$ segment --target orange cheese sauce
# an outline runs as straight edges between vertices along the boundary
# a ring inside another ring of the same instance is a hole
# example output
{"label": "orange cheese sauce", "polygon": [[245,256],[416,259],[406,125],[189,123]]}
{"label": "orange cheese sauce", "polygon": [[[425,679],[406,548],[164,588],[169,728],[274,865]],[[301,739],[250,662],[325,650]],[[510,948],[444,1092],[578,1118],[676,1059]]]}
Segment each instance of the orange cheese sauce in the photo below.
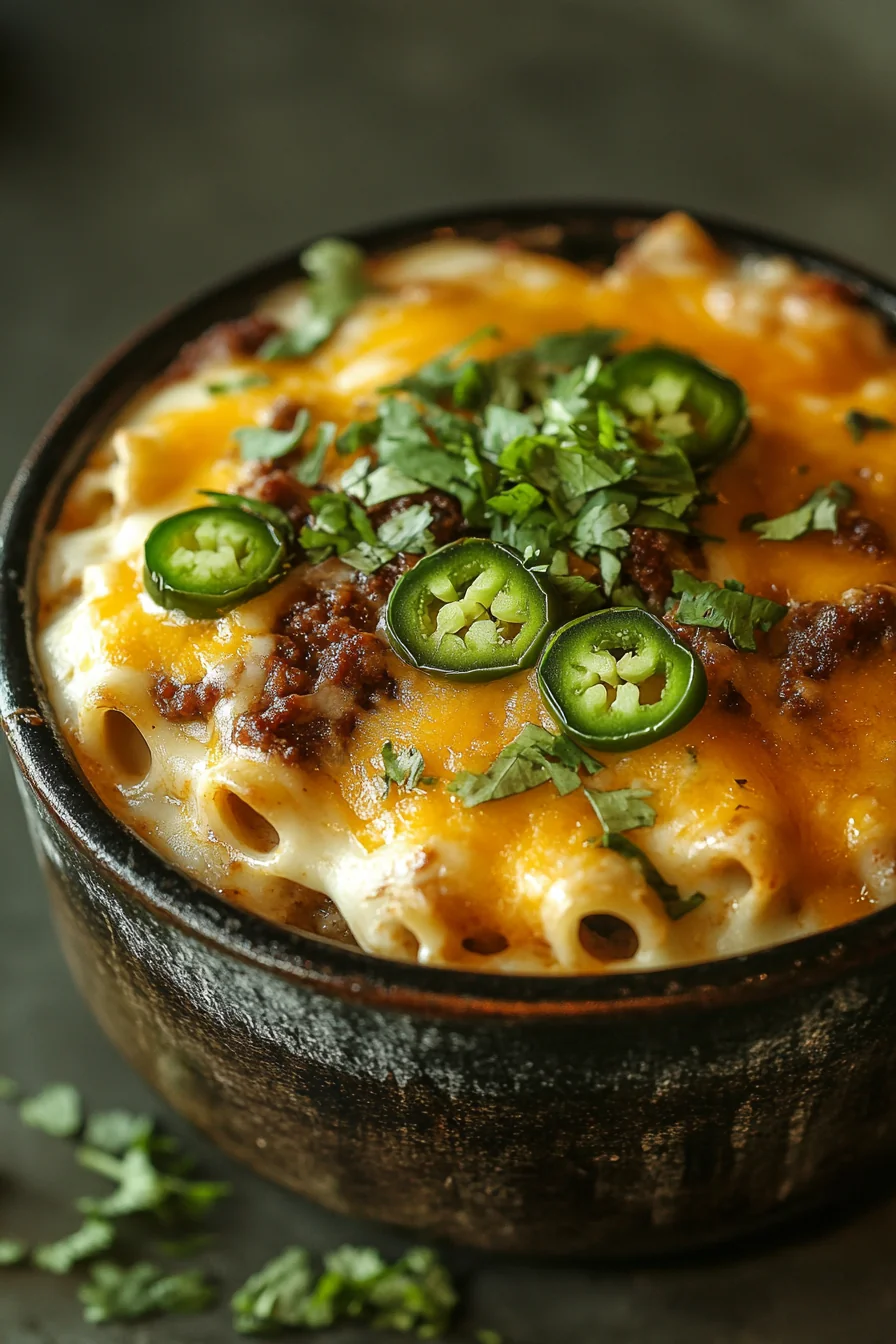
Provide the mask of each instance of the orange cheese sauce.
{"label": "orange cheese sauce", "polygon": [[[890,531],[896,518],[896,432],[874,432],[853,444],[843,420],[853,406],[896,420],[896,359],[873,319],[809,276],[783,272],[780,284],[739,272],[690,226],[677,222],[685,242],[681,264],[664,267],[636,254],[605,278],[549,257],[538,257],[538,285],[527,275],[525,257],[508,250],[501,269],[484,277],[395,284],[393,259],[371,264],[388,291],[364,301],[331,341],[304,362],[238,361],[230,371],[262,373],[269,383],[150,418],[155,453],[140,505],[158,516],[202,503],[198,490],[238,488],[243,472],[232,432],[259,421],[276,397],[287,396],[341,425],[373,411],[376,389],[489,324],[502,333],[475,346],[477,358],[525,346],[542,334],[589,325],[624,328],[623,349],[658,340],[693,352],[742,383],[749,399],[753,429],[748,441],[711,478],[716,500],[701,511],[699,528],[723,540],[705,544],[708,573],[718,581],[736,577],[752,593],[789,603],[838,600],[846,590],[896,582],[896,548],[878,558],[834,544],[830,532],[774,543],[738,529],[742,515],[761,510],[771,517],[792,510],[817,487],[837,478],[854,489],[858,511]],[[757,653],[735,653],[729,678],[749,703],[748,714],[732,714],[713,698],[683,731],[620,759],[604,754],[600,786],[651,788],[657,827],[631,834],[661,868],[669,864],[664,834],[677,821],[730,834],[757,816],[772,835],[766,862],[777,912],[810,912],[810,927],[836,924],[864,913],[886,898],[868,877],[857,853],[864,847],[880,865],[896,859],[896,701],[893,658],[885,649],[845,661],[818,688],[812,715],[795,717],[779,698],[780,652],[773,635]],[[561,798],[551,786],[469,809],[443,787],[460,769],[484,770],[527,723],[553,728],[530,671],[483,685],[449,685],[420,674],[390,655],[398,695],[360,718],[340,757],[326,760],[319,786],[339,798],[346,825],[368,851],[402,837],[460,842],[477,860],[432,895],[457,964],[473,964],[461,943],[481,929],[498,929],[510,943],[539,942],[538,894],[522,880],[529,871],[547,871],[590,844],[600,829],[582,789]],[[270,627],[285,598],[278,590],[218,622],[195,622],[157,609],[143,593],[139,555],[121,557],[114,580],[92,601],[108,660],[191,682],[224,658],[239,656],[251,632]],[[438,784],[381,799],[374,786],[386,740],[419,748]],[[725,914],[718,896],[675,928],[679,959],[708,954]],[[83,509],[73,497],[58,523],[61,534],[84,526]],[[326,478],[335,484],[348,462],[332,454]],[[669,877],[687,882],[686,854],[670,866]],[[712,853],[701,858],[701,882],[712,867]]]}

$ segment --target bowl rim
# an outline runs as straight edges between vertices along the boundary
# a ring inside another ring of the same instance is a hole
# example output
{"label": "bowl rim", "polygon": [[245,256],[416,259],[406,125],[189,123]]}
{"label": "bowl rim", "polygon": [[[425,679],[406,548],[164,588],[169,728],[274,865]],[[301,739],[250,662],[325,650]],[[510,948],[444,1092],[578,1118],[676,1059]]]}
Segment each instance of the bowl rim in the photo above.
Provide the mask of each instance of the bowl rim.
{"label": "bowl rim", "polygon": [[[299,245],[209,286],[140,328],[86,375],[48,421],[19,467],[0,514],[0,717],[17,769],[41,808],[60,826],[85,859],[156,916],[228,956],[321,991],[383,1007],[448,1016],[556,1017],[641,1012],[672,1006],[725,1006],[829,981],[896,948],[896,906],[882,908],[842,926],[735,956],[670,968],[571,975],[520,975],[391,961],[271,923],[236,906],[174,867],[103,806],[54,726],[33,649],[33,585],[39,546],[59,499],[91,444],[141,386],[160,374],[184,343],[217,321],[244,315],[265,292],[298,275]],[[896,287],[862,267],[788,237],[678,205],[607,200],[552,200],[437,210],[345,232],[369,253],[390,250],[449,229],[469,238],[549,228],[603,231],[619,247],[643,225],[673,210],[684,210],[729,251],[789,256],[805,268],[845,284],[857,300],[877,312],[892,333],[896,326]]]}

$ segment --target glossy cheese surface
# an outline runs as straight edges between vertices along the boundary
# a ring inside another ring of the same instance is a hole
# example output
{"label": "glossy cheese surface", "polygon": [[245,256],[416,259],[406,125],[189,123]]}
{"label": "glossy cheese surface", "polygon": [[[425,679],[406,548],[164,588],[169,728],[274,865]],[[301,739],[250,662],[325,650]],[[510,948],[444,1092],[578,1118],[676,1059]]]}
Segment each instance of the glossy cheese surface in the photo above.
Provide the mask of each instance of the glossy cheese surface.
{"label": "glossy cheese surface", "polygon": [[[548,256],[447,238],[369,265],[380,292],[363,300],[327,343],[305,360],[220,360],[144,394],[96,450],[73,487],[44,559],[42,660],[54,709],[79,759],[107,805],[163,853],[232,899],[283,922],[297,921],[311,891],[324,893],[362,947],[381,954],[477,969],[574,973],[673,964],[728,955],[857,917],[896,898],[896,680],[887,644],[841,661],[829,678],[815,682],[812,714],[794,715],[779,695],[781,648],[772,638],[755,654],[732,652],[723,674],[750,707],[734,714],[713,696],[686,729],[627,756],[603,756],[600,788],[648,787],[658,816],[654,827],[630,833],[670,883],[707,895],[701,908],[675,922],[629,862],[593,844],[599,827],[582,789],[561,798],[550,785],[468,809],[443,786],[458,770],[484,770],[527,723],[553,728],[530,670],[484,685],[451,685],[416,672],[389,654],[397,693],[360,717],[344,746],[320,762],[299,767],[234,744],[232,723],[259,692],[276,616],[287,607],[300,574],[217,621],[199,622],[157,608],[142,589],[142,543],[156,520],[202,502],[199,489],[240,489],[245,473],[231,432],[262,421],[273,400],[285,395],[340,425],[372,413],[376,391],[488,324],[501,330],[475,349],[482,358],[531,344],[541,334],[593,325],[624,328],[623,349],[659,341],[694,352],[737,380],[747,392],[753,429],[749,439],[711,479],[716,500],[702,509],[707,572],[785,604],[840,600],[852,590],[896,583],[896,553],[873,555],[835,543],[830,532],[774,543],[739,529],[745,513],[784,514],[833,478],[852,487],[859,513],[890,531],[896,514],[896,432],[874,432],[853,443],[843,419],[851,408],[896,420],[896,358],[876,322],[826,283],[777,258],[732,262],[686,218],[672,215],[649,230],[611,270],[595,274]],[[208,723],[177,725],[160,720],[148,689],[158,675],[190,683],[210,674],[220,679],[223,695]],[[417,746],[438,785],[380,797],[383,742]],[[590,950],[579,934],[582,917],[607,914],[637,931],[637,950],[624,961]],[[234,794],[265,818],[277,836],[272,850],[251,842],[221,798]],[[118,710],[140,729],[152,755],[131,770],[109,710]],[[271,296],[264,309],[287,322],[304,301],[300,285]],[[264,374],[265,385],[214,396],[207,384],[248,372]],[[347,463],[332,454],[325,479],[337,482]]]}

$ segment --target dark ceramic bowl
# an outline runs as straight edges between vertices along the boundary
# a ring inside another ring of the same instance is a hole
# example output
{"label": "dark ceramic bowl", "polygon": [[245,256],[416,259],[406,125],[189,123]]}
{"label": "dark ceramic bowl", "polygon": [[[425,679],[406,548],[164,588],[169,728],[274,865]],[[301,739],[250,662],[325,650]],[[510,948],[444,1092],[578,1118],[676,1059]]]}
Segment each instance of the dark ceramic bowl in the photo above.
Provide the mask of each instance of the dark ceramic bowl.
{"label": "dark ceramic bowl", "polygon": [[[60,410],[24,463],[3,512],[0,605],[0,705],[34,841],[50,886],[60,936],[77,982],[109,1037],[176,1109],[258,1171],[340,1212],[381,1219],[483,1247],[529,1252],[622,1255],[663,1252],[740,1235],[878,1179],[896,1153],[896,909],[884,910],[838,930],[737,958],[668,971],[565,978],[504,977],[391,963],[276,927],[243,913],[168,865],[103,809],[55,730],[32,652],[36,560],[66,485],[92,443],[137,389],[212,322],[245,314],[262,294],[297,274],[292,252],[215,289],[152,325],[91,376]],[[608,205],[550,205],[429,219],[368,232],[357,241],[376,252],[424,239],[446,224],[479,239],[511,236],[580,261],[604,262],[658,209]],[[716,239],[735,252],[781,252],[842,283],[889,321],[896,312],[894,289],[846,264],[754,231],[703,220]]]}

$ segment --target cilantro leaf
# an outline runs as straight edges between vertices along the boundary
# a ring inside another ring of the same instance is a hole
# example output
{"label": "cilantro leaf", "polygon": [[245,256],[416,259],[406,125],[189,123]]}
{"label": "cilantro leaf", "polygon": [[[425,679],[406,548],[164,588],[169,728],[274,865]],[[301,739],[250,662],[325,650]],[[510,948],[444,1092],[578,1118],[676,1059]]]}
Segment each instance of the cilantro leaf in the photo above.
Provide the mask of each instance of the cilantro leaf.
{"label": "cilantro leaf", "polygon": [[853,408],[847,412],[844,418],[844,422],[849,433],[855,443],[861,442],[868,432],[880,432],[896,429],[894,422],[883,416],[875,414],[867,413],[859,409]]}
{"label": "cilantro leaf", "polygon": [[427,488],[426,484],[409,476],[391,462],[371,469],[369,459],[360,459],[343,475],[341,483],[344,491],[362,500],[368,509],[391,499],[424,492]]}
{"label": "cilantro leaf", "polygon": [[499,754],[495,761],[482,773],[461,770],[447,787],[467,808],[524,792],[551,780],[561,795],[573,792],[581,783],[578,772],[582,767],[590,774],[596,773],[603,766],[563,734],[554,735],[538,725],[528,724]]}
{"label": "cilantro leaf", "polygon": [[813,531],[837,531],[839,511],[850,504],[853,498],[853,490],[839,481],[833,481],[827,485],[820,487],[801,505],[791,512],[772,519],[761,519],[752,523],[751,529],[757,532],[763,540],[793,540]]}
{"label": "cilantro leaf", "polygon": [[39,1269],[56,1274],[68,1274],[77,1263],[91,1258],[108,1249],[116,1240],[116,1229],[110,1221],[96,1217],[88,1217],[76,1231],[56,1242],[37,1246],[33,1253],[33,1262]]}
{"label": "cilantro leaf", "polygon": [[486,504],[496,512],[508,516],[521,523],[538,507],[544,502],[544,497],[538,489],[526,482],[520,482],[512,487],[488,499]]}
{"label": "cilantro leaf", "polygon": [[313,486],[318,484],[324,468],[327,452],[334,441],[337,429],[333,422],[323,421],[317,426],[314,444],[303,460],[293,468],[293,474],[304,485]]}
{"label": "cilantro leaf", "polygon": [[532,434],[534,426],[530,416],[502,405],[489,404],[485,409],[484,413],[482,443],[485,456],[496,463],[504,449],[515,440]]}
{"label": "cilantro leaf", "polygon": [[194,1270],[168,1275],[149,1262],[140,1262],[126,1269],[106,1260],[92,1266],[90,1282],[80,1287],[78,1296],[84,1307],[85,1322],[96,1324],[117,1320],[134,1320],[157,1313],[191,1313],[200,1311],[211,1305],[215,1298],[214,1288],[200,1271]]}
{"label": "cilantro leaf", "polygon": [[415,789],[421,780],[424,767],[424,758],[416,747],[401,747],[396,750],[390,740],[383,744],[381,752],[384,768],[384,774],[381,780],[383,798],[387,796],[393,782],[399,788],[409,792]]}
{"label": "cilantro leaf", "polygon": [[247,1280],[231,1299],[231,1306],[234,1314],[233,1325],[237,1333],[252,1334],[280,1327],[304,1324],[305,1307],[315,1278],[308,1252],[302,1247],[289,1247]]}
{"label": "cilantro leaf", "polygon": [[371,288],[364,276],[364,255],[354,243],[338,238],[324,238],[313,244],[301,254],[300,260],[309,277],[305,291],[308,304],[307,314],[298,327],[272,336],[264,343],[258,353],[260,359],[266,360],[305,356],[311,353],[329,337],[338,325]]}
{"label": "cilantro leaf", "polygon": [[11,1267],[22,1263],[28,1255],[28,1246],[23,1240],[3,1237],[0,1241],[0,1267]]}
{"label": "cilantro leaf", "polygon": [[309,412],[303,408],[298,414],[292,429],[282,431],[262,426],[250,426],[238,428],[232,432],[232,437],[239,445],[241,457],[244,461],[273,460],[284,456],[297,448],[308,427],[310,419]]}
{"label": "cilantro leaf", "polygon": [[394,553],[423,554],[434,547],[434,537],[428,526],[433,520],[432,510],[427,502],[409,506],[384,521],[377,530],[379,541]]}
{"label": "cilantro leaf", "polygon": [[19,1085],[11,1078],[0,1074],[0,1101],[10,1101],[16,1098],[19,1094]]}
{"label": "cilantro leaf", "polygon": [[20,1102],[19,1113],[22,1122],[29,1127],[41,1130],[52,1137],[69,1138],[79,1132],[83,1123],[83,1108],[79,1093],[69,1084],[51,1084],[34,1096]]}
{"label": "cilantro leaf", "polygon": [[706,898],[700,891],[683,898],[677,887],[664,879],[643,850],[625,835],[620,832],[640,826],[653,826],[655,818],[654,809],[643,800],[649,795],[649,791],[634,789],[623,789],[603,792],[585,787],[585,793],[603,829],[601,846],[614,850],[638,867],[647,885],[653,889],[662,902],[668,918],[677,920],[702,904]]}
{"label": "cilantro leaf", "polygon": [[237,374],[230,379],[210,382],[206,385],[206,389],[213,397],[269,385],[271,380],[267,375],[256,373]]}
{"label": "cilantro leaf", "polygon": [[120,1158],[95,1148],[83,1147],[77,1153],[78,1163],[115,1183],[117,1188],[105,1197],[83,1197],[77,1201],[77,1207],[83,1213],[111,1219],[139,1212],[173,1212],[199,1217],[216,1202],[230,1194],[231,1187],[226,1183],[186,1179],[182,1176],[161,1171],[154,1163],[148,1140],[134,1143]]}
{"label": "cilantro leaf", "polygon": [[541,337],[533,346],[532,353],[537,361],[556,367],[567,369],[586,364],[592,356],[605,357],[624,333],[619,329],[604,329],[586,326],[578,330],[554,333]]}
{"label": "cilantro leaf", "polygon": [[586,788],[585,792],[606,833],[616,833],[641,827],[653,827],[657,812],[645,800],[652,795],[650,790],[631,788],[601,791]]}
{"label": "cilantro leaf", "polygon": [[457,1294],[447,1270],[434,1251],[415,1247],[390,1266],[374,1248],[343,1246],[325,1257],[323,1273],[315,1277],[307,1251],[300,1247],[290,1247],[252,1276],[232,1297],[235,1331],[250,1335],[290,1327],[321,1329],[343,1321],[363,1319],[375,1330],[391,1330],[403,1333],[416,1332],[419,1337],[432,1338],[446,1331],[457,1302]]}
{"label": "cilantro leaf", "polygon": [[[468,405],[480,390],[477,362],[471,360],[459,365],[458,358],[474,345],[484,340],[501,336],[499,329],[493,326],[484,326],[457,344],[430,360],[411,374],[393,384],[379,388],[381,392],[406,391],[426,401],[438,402],[449,394],[453,405]],[[475,394],[470,382],[476,379]]]}
{"label": "cilantro leaf", "polygon": [[299,543],[305,550],[311,563],[317,563],[333,554],[342,555],[362,542],[371,547],[375,547],[377,543],[376,534],[363,508],[348,495],[337,492],[325,492],[313,497],[310,502],[311,511],[315,519],[315,525],[304,525],[299,536]]}
{"label": "cilantro leaf", "polygon": [[89,1115],[84,1132],[84,1141],[86,1145],[114,1155],[120,1155],[134,1145],[149,1139],[154,1127],[152,1119],[146,1115],[113,1109],[105,1112],[95,1112]]}
{"label": "cilantro leaf", "polygon": [[674,617],[680,624],[697,627],[725,629],[735,647],[743,651],[755,651],[757,647],[754,632],[757,627],[767,632],[787,614],[787,607],[770,599],[757,597],[744,591],[743,585],[728,579],[722,587],[710,580],[700,580],[685,571],[675,570],[673,574],[673,592],[682,596]]}

